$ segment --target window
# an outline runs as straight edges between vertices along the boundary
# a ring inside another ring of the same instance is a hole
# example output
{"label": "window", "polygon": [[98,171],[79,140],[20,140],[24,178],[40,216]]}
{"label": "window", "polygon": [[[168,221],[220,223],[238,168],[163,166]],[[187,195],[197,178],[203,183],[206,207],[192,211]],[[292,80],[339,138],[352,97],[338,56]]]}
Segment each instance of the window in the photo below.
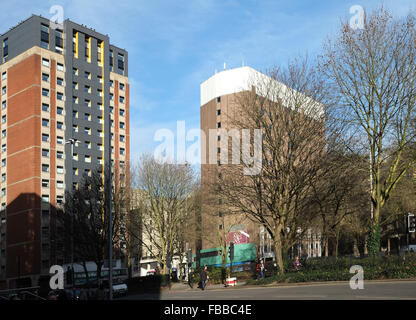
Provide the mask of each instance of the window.
{"label": "window", "polygon": [[74,90],[78,90],[78,83],[77,82],[73,82],[73,86],[72,86]]}
{"label": "window", "polygon": [[75,97],[73,97],[73,102],[74,104],[78,104],[78,97],[73,96]]}
{"label": "window", "polygon": [[49,165],[45,164],[42,164],[42,172],[49,172]]}
{"label": "window", "polygon": [[7,78],[7,73],[8,72],[4,71],[1,76],[1,79],[4,80]]}
{"label": "window", "polygon": [[5,182],[6,180],[6,173],[3,173],[1,177],[1,182]]}
{"label": "window", "polygon": [[44,103],[42,103],[42,111],[49,112],[49,105]]}
{"label": "window", "polygon": [[57,159],[64,159],[64,155],[62,151],[57,151]]}
{"label": "window", "polygon": [[78,174],[78,168],[73,168],[73,175],[77,176]]}
{"label": "window", "polygon": [[73,125],[73,131],[74,133],[78,132],[78,126],[77,125]]}
{"label": "window", "polygon": [[103,149],[103,145],[101,144],[97,144],[99,152],[100,151],[104,150]]}
{"label": "window", "polygon": [[217,124],[217,128],[221,128],[221,122],[218,122]]}
{"label": "window", "polygon": [[122,116],[126,115],[125,114],[125,110],[124,109],[120,109],[119,111],[119,115]]}
{"label": "window", "polygon": [[42,126],[47,127],[49,127],[49,120],[47,119],[42,119]]}
{"label": "window", "polygon": [[89,86],[85,86],[84,88],[84,92],[87,93],[91,93],[91,87]]}
{"label": "window", "polygon": [[120,122],[120,129],[124,129],[125,127],[125,123],[124,122]]}
{"label": "window", "polygon": [[1,192],[2,196],[6,196],[6,188],[2,188]]}
{"label": "window", "polygon": [[57,80],[57,85],[63,86],[64,82],[64,80],[63,79],[58,77]]}
{"label": "window", "polygon": [[100,116],[97,117],[99,123],[102,124],[104,123],[103,118]]}
{"label": "window", "polygon": [[221,110],[219,110],[221,109],[217,110],[217,116],[221,115]]}
{"label": "window", "polygon": [[42,187],[47,188],[49,187],[49,180],[47,179],[42,179]]}
{"label": "window", "polygon": [[102,158],[98,157],[97,161],[98,159],[98,164],[103,164],[103,162]]}
{"label": "window", "polygon": [[102,76],[97,76],[98,81],[99,83],[103,83],[103,81]]}
{"label": "window", "polygon": [[120,142],[124,142],[125,140],[125,136],[124,135],[120,135]]}
{"label": "window", "polygon": [[42,24],[41,25],[41,47],[45,49],[49,49],[49,26]]}
{"label": "window", "polygon": [[8,38],[5,38],[3,41],[3,62],[6,62],[7,61],[8,51]]}
{"label": "window", "polygon": [[84,133],[89,134],[87,135],[91,135],[91,129],[87,127],[84,128]]}
{"label": "window", "polygon": [[91,115],[89,113],[85,113],[84,116],[84,120],[91,121]]}
{"label": "window", "polygon": [[2,159],[1,162],[1,166],[4,167],[6,166],[6,159]]}
{"label": "window", "polygon": [[91,149],[91,142],[89,141],[85,141],[85,148],[90,149]]}
{"label": "window", "polygon": [[60,63],[57,63],[57,70],[60,71],[64,71],[64,65]]}
{"label": "window", "polygon": [[47,149],[42,149],[42,156],[45,157],[49,157],[49,150]]}
{"label": "window", "polygon": [[2,104],[2,109],[6,109],[7,103],[6,105],[6,101],[3,101]]}
{"label": "window", "polygon": [[57,100],[58,100],[62,101],[63,99],[63,93],[59,92],[57,92]]}
{"label": "window", "polygon": [[42,58],[42,65],[46,67],[50,67],[50,64],[48,59]]}
{"label": "window", "polygon": [[63,122],[57,122],[57,129],[63,130]]}
{"label": "window", "polygon": [[86,71],[84,74],[84,77],[87,79],[91,79],[91,73]]}
{"label": "window", "polygon": [[98,108],[99,110],[103,110],[103,104],[102,103],[98,103]]}
{"label": "window", "polygon": [[78,155],[79,154],[75,153],[73,155],[73,160],[79,161],[78,160]]}
{"label": "window", "polygon": [[63,189],[64,188],[64,184],[63,181],[57,181],[56,183],[56,187],[59,189]]}
{"label": "window", "polygon": [[109,98],[110,100],[114,100],[114,95],[111,93],[109,93]]}
{"label": "window", "polygon": [[42,81],[49,82],[49,75],[44,73],[42,73]]}
{"label": "window", "polygon": [[62,195],[58,195],[56,199],[56,201],[58,204],[62,204],[64,199]]}
{"label": "window", "polygon": [[122,70],[124,70],[124,56],[122,54],[118,54],[118,68]]}
{"label": "window", "polygon": [[86,107],[90,107],[91,105],[91,101],[86,99],[84,102],[84,104]]}
{"label": "window", "polygon": [[124,98],[125,97],[121,96],[119,98],[120,103],[124,103]]}
{"label": "window", "polygon": [[112,106],[109,107],[110,113],[113,113],[114,109],[114,107]]}
{"label": "window", "polygon": [[64,143],[63,137],[59,136],[57,136],[57,144],[63,145]]}
{"label": "window", "polygon": [[7,116],[5,115],[3,115],[1,119],[2,124],[3,123],[6,123],[7,119]]}
{"label": "window", "polygon": [[57,107],[57,114],[59,115],[63,115],[64,111],[63,113],[63,108],[61,107]]}
{"label": "window", "polygon": [[47,134],[42,134],[42,141],[45,142],[49,142],[49,135]]}
{"label": "window", "polygon": [[91,156],[89,155],[85,155],[85,162],[87,163],[91,163]]}
{"label": "window", "polygon": [[6,144],[3,144],[2,147],[1,152],[2,150],[2,153],[6,152],[7,148],[6,149]]}
{"label": "window", "polygon": [[120,155],[124,155],[125,153],[125,149],[124,148],[120,148]]}
{"label": "window", "polygon": [[42,202],[47,203],[49,203],[49,195],[42,195]]}
{"label": "window", "polygon": [[42,96],[49,97],[49,90],[44,88],[42,88]]}
{"label": "window", "polygon": [[124,85],[125,84],[121,83],[119,84],[120,90],[124,90]]}
{"label": "window", "polygon": [[62,174],[64,173],[64,169],[63,166],[57,166],[57,173]]}
{"label": "window", "polygon": [[78,69],[78,68],[73,68],[73,75],[78,76],[78,72],[79,74]]}
{"label": "window", "polygon": [[221,97],[217,97],[216,100],[217,103],[220,103],[221,101]]}
{"label": "window", "polygon": [[112,80],[110,80],[110,87],[114,87],[114,81]]}
{"label": "window", "polygon": [[7,93],[7,89],[6,86],[3,86],[2,89],[2,94],[6,94]]}
{"label": "window", "polygon": [[78,111],[74,110],[72,114],[73,118],[78,118]]}
{"label": "window", "polygon": [[84,172],[85,175],[91,177],[91,169],[85,169]]}
{"label": "window", "polygon": [[98,96],[102,97],[103,95],[102,90],[101,89],[97,89]]}

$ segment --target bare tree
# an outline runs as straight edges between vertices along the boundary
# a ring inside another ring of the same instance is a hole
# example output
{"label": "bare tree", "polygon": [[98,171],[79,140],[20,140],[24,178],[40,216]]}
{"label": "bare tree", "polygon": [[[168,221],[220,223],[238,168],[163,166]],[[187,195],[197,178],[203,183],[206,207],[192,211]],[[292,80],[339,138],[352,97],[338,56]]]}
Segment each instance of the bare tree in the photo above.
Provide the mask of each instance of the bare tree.
{"label": "bare tree", "polygon": [[[287,68],[274,68],[267,76],[261,75],[251,80],[253,90],[240,93],[235,102],[235,113],[227,115],[238,130],[260,128],[262,132],[262,149],[263,160],[253,164],[227,165],[223,175],[222,192],[229,208],[246,215],[252,220],[264,226],[272,238],[277,262],[280,272],[284,272],[283,255],[307,230],[313,217],[313,212],[310,208],[310,196],[311,186],[318,173],[320,158],[325,153],[326,137],[332,130],[327,123],[331,98],[331,93],[324,80],[317,71],[306,59],[296,59],[288,64]],[[255,166],[259,174],[245,175],[242,169]],[[252,140],[252,146],[256,147]]]}
{"label": "bare tree", "polygon": [[312,185],[311,199],[321,220],[322,232],[322,239],[324,251],[324,255],[328,258],[329,250],[329,240],[334,238],[333,251],[334,256],[338,255],[339,232],[341,227],[345,225],[347,216],[361,211],[367,207],[364,185],[367,181],[360,170],[367,162],[362,159],[359,155],[351,153],[346,153],[346,149],[336,149],[328,148],[326,153],[322,158],[321,167],[318,172],[318,176]]}
{"label": "bare tree", "polygon": [[136,167],[133,184],[139,194],[135,199],[133,204],[136,209],[132,213],[137,215],[130,220],[140,225],[141,235],[134,234],[134,230],[130,229],[129,233],[133,236],[156,258],[164,273],[167,273],[167,260],[176,254],[180,254],[177,247],[181,247],[182,236],[192,216],[193,200],[192,195],[196,188],[195,183],[195,176],[191,167],[187,165],[181,165],[165,163],[161,163],[156,160],[150,155],[143,155]]}
{"label": "bare tree", "polygon": [[[369,250],[372,255],[380,250],[380,210],[389,198],[393,190],[406,172],[416,162],[416,154],[405,160],[402,156],[406,146],[415,138],[413,122],[416,105],[416,50],[415,17],[411,14],[402,19],[393,18],[389,12],[382,8],[365,17],[363,28],[352,29],[347,21],[342,22],[339,34],[334,40],[328,40],[325,45],[322,66],[326,74],[336,87],[341,99],[340,105],[351,128],[362,136],[369,152],[372,188],[370,195],[374,210],[369,231]],[[387,166],[386,175],[382,176],[383,166]]]}
{"label": "bare tree", "polygon": [[[74,262],[80,262],[84,267],[88,282],[88,273],[86,267],[86,262],[91,261],[95,262],[97,269],[97,279],[100,280],[102,267],[104,264],[104,259],[108,256],[109,232],[108,197],[105,196],[107,190],[104,186],[109,185],[108,175],[104,175],[97,169],[92,172],[91,177],[85,174],[78,186],[71,191],[67,191],[65,197],[64,210],[60,216],[61,224],[64,228],[64,233],[60,236],[65,238],[67,242],[67,249],[73,256]],[[114,229],[112,242],[114,243],[116,239]],[[113,228],[115,224],[113,220]]]}

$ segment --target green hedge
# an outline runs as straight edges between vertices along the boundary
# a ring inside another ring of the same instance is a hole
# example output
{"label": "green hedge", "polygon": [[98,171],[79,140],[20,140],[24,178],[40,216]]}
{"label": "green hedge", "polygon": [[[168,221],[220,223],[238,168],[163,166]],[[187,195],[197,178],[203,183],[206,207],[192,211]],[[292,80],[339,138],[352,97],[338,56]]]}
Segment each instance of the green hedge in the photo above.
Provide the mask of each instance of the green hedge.
{"label": "green hedge", "polygon": [[305,261],[301,261],[303,266],[298,272],[294,272],[289,266],[284,275],[276,275],[271,277],[267,277],[263,280],[248,279],[246,284],[252,284],[263,285],[275,282],[288,282],[293,283],[319,281],[349,281],[353,275],[349,271],[352,265],[360,265],[364,271],[364,279],[370,280],[385,279],[401,279],[416,278],[416,254],[410,253],[406,255],[405,259],[401,256],[380,256],[361,258],[346,257],[336,258],[311,258]]}

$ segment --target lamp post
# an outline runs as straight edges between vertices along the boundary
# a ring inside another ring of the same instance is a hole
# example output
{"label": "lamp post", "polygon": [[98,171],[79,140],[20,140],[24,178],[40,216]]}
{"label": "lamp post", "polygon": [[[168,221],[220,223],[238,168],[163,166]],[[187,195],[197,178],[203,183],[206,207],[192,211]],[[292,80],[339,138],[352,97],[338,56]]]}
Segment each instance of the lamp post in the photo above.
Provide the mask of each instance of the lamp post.
{"label": "lamp post", "polygon": [[[71,221],[71,269],[72,275],[71,279],[72,281],[72,285],[76,284],[75,283],[75,279],[74,260],[74,238],[73,234],[74,230],[74,213],[71,213],[72,218]],[[77,140],[73,138],[66,141],[65,140],[65,144],[70,144],[71,150],[70,157],[71,155],[71,163],[72,165],[73,157],[73,149],[74,145]],[[70,175],[71,177],[70,185],[72,185],[72,175]]]}

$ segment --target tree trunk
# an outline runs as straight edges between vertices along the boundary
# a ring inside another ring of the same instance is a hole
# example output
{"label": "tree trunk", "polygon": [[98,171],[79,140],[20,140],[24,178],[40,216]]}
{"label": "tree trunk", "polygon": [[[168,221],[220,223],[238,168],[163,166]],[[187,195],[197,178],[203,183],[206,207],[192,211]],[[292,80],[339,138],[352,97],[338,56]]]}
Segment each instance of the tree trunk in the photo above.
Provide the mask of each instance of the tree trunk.
{"label": "tree trunk", "polygon": [[276,262],[279,269],[279,271],[277,271],[281,274],[284,274],[284,270],[283,253],[282,243],[281,236],[281,232],[282,228],[280,225],[276,227],[275,234],[274,242],[275,250]]}
{"label": "tree trunk", "polygon": [[329,255],[329,245],[328,236],[325,235],[323,240],[324,248],[324,254],[327,259]]}
{"label": "tree trunk", "polygon": [[355,257],[359,257],[360,253],[359,252],[358,245],[358,241],[356,237],[354,239],[353,249],[353,253]]}
{"label": "tree trunk", "polygon": [[364,241],[364,249],[363,247],[364,251],[364,255],[368,255],[368,236],[366,233]]}

